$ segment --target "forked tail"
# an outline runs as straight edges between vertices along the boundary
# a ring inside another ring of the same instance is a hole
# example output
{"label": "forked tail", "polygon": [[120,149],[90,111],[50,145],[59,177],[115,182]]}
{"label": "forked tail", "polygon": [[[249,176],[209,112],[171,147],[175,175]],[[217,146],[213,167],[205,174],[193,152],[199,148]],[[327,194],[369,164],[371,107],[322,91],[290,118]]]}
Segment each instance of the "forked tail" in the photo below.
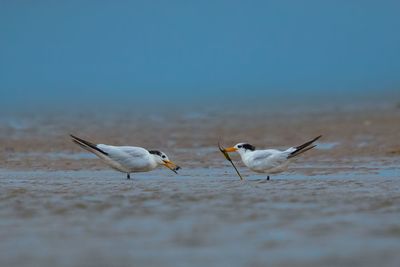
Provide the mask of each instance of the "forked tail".
{"label": "forked tail", "polygon": [[299,146],[293,148],[295,149],[295,150],[289,154],[288,159],[295,157],[315,147],[317,145],[311,145],[320,138],[321,138],[322,135],[320,135],[310,141],[307,142]]}

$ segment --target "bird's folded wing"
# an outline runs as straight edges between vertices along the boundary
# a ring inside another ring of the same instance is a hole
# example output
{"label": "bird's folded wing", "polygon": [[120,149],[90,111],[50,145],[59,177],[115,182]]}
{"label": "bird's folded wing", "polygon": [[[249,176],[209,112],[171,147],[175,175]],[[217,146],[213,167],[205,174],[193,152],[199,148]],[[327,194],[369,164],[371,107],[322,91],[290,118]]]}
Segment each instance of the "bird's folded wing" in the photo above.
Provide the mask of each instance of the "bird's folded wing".
{"label": "bird's folded wing", "polygon": [[281,152],[277,150],[267,149],[269,150],[258,150],[253,152],[252,161],[264,160],[274,155],[278,152]]}
{"label": "bird's folded wing", "polygon": [[136,158],[137,157],[143,158],[144,157],[148,156],[149,154],[148,150],[145,149],[140,147],[124,146],[120,146],[119,149],[128,154],[132,157]]}
{"label": "bird's folded wing", "polygon": [[138,147],[134,147],[112,146],[100,144],[99,144],[98,147],[108,153],[108,157],[113,160],[121,164],[122,165],[130,165],[134,162],[145,159],[148,157],[148,151],[142,148]]}

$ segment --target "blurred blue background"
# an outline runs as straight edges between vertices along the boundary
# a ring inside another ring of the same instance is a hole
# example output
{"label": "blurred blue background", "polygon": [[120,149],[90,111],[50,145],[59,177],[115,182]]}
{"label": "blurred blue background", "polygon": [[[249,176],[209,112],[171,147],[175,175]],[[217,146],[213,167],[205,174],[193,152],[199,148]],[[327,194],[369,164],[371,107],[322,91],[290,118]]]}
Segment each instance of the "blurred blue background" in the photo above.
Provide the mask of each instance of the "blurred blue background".
{"label": "blurred blue background", "polygon": [[294,1],[50,1],[2,1],[0,3],[0,104],[2,108],[17,110],[25,108],[64,107],[141,106],[145,105],[158,106],[212,105],[221,102],[233,102],[238,106],[250,103],[293,103],[318,99],[321,103],[346,99],[352,101],[367,99],[391,100],[399,96],[400,86],[400,1]]}

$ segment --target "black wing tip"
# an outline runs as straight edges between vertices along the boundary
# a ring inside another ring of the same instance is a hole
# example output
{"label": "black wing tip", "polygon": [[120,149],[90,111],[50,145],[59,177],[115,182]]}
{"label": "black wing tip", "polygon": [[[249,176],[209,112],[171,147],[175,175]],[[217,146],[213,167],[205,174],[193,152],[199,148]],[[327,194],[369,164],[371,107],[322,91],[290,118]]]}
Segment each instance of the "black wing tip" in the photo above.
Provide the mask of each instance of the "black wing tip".
{"label": "black wing tip", "polygon": [[72,134],[70,134],[70,137],[74,140],[81,142],[88,145],[94,145],[94,146],[96,145],[92,143],[76,136]]}
{"label": "black wing tip", "polygon": [[82,140],[82,139],[72,134],[69,134],[70,137],[75,140]]}
{"label": "black wing tip", "polygon": [[309,150],[314,148],[318,145],[313,145],[309,147],[306,149]]}
{"label": "black wing tip", "polygon": [[311,145],[313,146],[309,146],[300,150],[298,150],[288,155],[290,156],[286,157],[289,159],[297,156],[304,153],[305,152],[312,149],[316,147],[316,145]]}
{"label": "black wing tip", "polygon": [[318,136],[312,140],[314,141],[312,142],[316,141],[322,137],[322,135],[320,135]]}
{"label": "black wing tip", "polygon": [[[318,140],[323,136],[321,135],[320,135],[316,137],[311,141],[310,145],[317,141]],[[317,145],[312,146],[314,147]]]}
{"label": "black wing tip", "polygon": [[73,135],[74,134],[70,134],[70,138],[71,137],[73,142],[83,147],[87,146],[105,155],[108,155],[108,153],[97,147],[97,145]]}
{"label": "black wing tip", "polygon": [[290,154],[291,157],[293,157],[302,153],[309,150],[310,149],[315,147],[316,145],[311,146],[313,143],[322,137],[322,135],[319,135],[313,139],[299,146],[295,147],[296,150],[291,153]]}

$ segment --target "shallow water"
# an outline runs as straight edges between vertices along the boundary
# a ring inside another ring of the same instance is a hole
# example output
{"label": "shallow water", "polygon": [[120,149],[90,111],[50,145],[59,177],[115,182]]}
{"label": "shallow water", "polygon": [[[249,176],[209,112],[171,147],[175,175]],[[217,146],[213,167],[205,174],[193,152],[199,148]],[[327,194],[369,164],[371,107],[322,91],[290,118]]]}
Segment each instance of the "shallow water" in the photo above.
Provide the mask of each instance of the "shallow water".
{"label": "shallow water", "polygon": [[308,176],[300,174],[278,175],[268,182],[262,176],[244,172],[247,181],[240,181],[231,168],[195,168],[183,171],[177,176],[162,169],[149,173],[135,175],[133,180],[126,180],[122,174],[112,171],[0,171],[0,266],[171,266],[263,266],[267,265],[290,266],[330,265],[395,266],[400,262],[400,188],[399,169],[392,166],[388,168],[381,168],[382,172],[353,173],[344,171],[333,174]]}

